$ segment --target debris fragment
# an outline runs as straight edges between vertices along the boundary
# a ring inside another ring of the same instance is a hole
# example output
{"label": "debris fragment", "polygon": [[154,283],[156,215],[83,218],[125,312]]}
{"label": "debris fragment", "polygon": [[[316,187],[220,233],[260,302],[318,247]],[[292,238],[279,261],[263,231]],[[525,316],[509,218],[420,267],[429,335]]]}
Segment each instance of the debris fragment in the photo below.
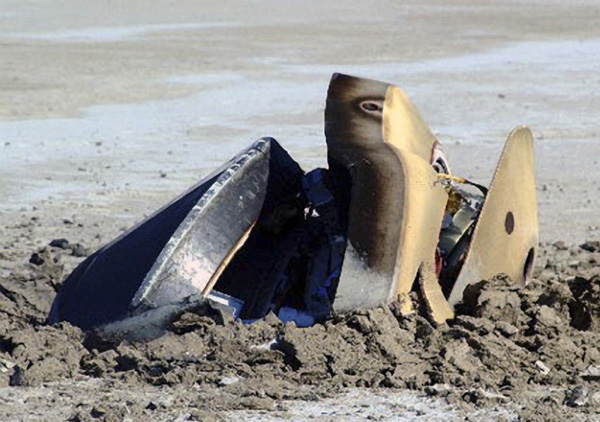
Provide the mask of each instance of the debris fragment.
{"label": "debris fragment", "polygon": [[571,407],[580,407],[585,405],[588,401],[589,392],[588,389],[582,386],[578,386],[571,390],[567,395],[566,404]]}
{"label": "debris fragment", "polygon": [[541,361],[539,360],[535,362],[535,366],[538,371],[543,375],[547,375],[550,371],[550,369]]}
{"label": "debris fragment", "polygon": [[35,265],[41,265],[44,263],[44,259],[37,253],[33,253],[30,258],[29,261],[31,263]]}
{"label": "debris fragment", "polygon": [[60,238],[58,239],[53,239],[49,244],[49,246],[56,247],[62,249],[67,249],[67,248],[69,244],[68,240],[64,238]]}
{"label": "debris fragment", "polygon": [[71,255],[77,257],[84,257],[89,255],[89,250],[79,243],[71,244],[67,239],[63,238],[53,239],[49,244],[49,246],[54,247],[65,250],[71,250]]}
{"label": "debris fragment", "polygon": [[586,380],[593,381],[600,381],[600,365],[592,365],[587,368],[582,374],[581,372],[581,377]]}
{"label": "debris fragment", "polygon": [[600,252],[600,241],[596,240],[588,240],[580,246],[581,248],[590,252]]}
{"label": "debris fragment", "polygon": [[239,377],[233,376],[229,377],[224,377],[219,381],[219,385],[222,386],[226,386],[234,384],[240,381]]}
{"label": "debris fragment", "polygon": [[[336,314],[385,305],[396,299],[400,316],[418,312],[436,326],[454,318],[455,306],[468,307],[470,292],[483,281],[505,273],[505,282],[519,287],[530,280],[539,246],[532,135],[526,127],[518,127],[510,133],[490,188],[454,175],[438,141],[404,92],[390,84],[334,73],[329,86],[325,110],[325,133],[329,168],[305,172],[273,138],[260,139],[174,201],[87,258],[66,279],[55,300],[48,319],[51,324],[66,320],[85,330],[110,325],[109,332],[133,332],[137,335],[161,335],[178,315],[190,315],[190,330],[199,317],[188,312],[208,300],[236,319],[249,323],[273,314],[283,322],[293,322],[300,327],[309,327]],[[518,335],[518,294],[498,295],[490,285],[478,293],[471,315],[488,316],[498,322],[496,329],[508,339]],[[532,328],[536,330],[554,330],[556,336],[565,329],[549,307],[539,311]],[[466,345],[460,341],[447,347],[448,359],[464,372],[473,372],[477,363],[462,357]],[[87,256],[84,246],[56,238],[49,245],[71,250],[74,257]],[[410,293],[420,294],[415,310]],[[578,269],[580,262],[573,259],[567,265]],[[366,330],[369,324],[356,323]]]}

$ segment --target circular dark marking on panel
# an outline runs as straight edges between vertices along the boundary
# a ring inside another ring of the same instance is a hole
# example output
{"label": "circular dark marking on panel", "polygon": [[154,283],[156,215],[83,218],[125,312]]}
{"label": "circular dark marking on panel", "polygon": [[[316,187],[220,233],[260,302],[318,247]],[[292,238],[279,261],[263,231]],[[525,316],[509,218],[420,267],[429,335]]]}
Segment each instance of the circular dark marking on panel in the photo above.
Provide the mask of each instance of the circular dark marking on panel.
{"label": "circular dark marking on panel", "polygon": [[514,230],[515,220],[514,222],[514,217],[513,213],[509,211],[506,215],[505,222],[505,228],[506,232],[510,235]]}
{"label": "circular dark marking on panel", "polygon": [[360,103],[360,107],[365,111],[371,113],[381,112],[383,109],[383,105],[376,101],[371,101],[367,100]]}

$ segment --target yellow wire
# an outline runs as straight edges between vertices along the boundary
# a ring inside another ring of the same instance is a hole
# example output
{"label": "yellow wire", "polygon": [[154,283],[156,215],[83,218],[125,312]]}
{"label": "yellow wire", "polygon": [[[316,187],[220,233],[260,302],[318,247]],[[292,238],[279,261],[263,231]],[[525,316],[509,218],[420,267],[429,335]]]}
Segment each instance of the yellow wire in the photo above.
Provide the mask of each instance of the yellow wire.
{"label": "yellow wire", "polygon": [[468,183],[468,180],[464,179],[464,178],[451,175],[452,174],[437,173],[437,177],[441,179],[445,179],[455,181],[459,183]]}

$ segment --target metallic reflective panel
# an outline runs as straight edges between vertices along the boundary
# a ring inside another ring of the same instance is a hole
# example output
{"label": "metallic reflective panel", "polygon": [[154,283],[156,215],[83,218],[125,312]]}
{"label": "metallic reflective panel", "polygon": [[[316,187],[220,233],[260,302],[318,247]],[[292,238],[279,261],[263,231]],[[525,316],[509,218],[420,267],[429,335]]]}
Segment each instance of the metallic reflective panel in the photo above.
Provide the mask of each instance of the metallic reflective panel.
{"label": "metallic reflective panel", "polygon": [[[238,311],[241,319],[263,318],[270,310],[280,307],[281,295],[285,296],[289,285],[286,271],[292,259],[298,252],[301,245],[304,219],[304,201],[301,196],[303,172],[299,166],[282,147],[273,141],[268,162],[268,179],[264,187],[265,195],[260,214],[253,228],[246,234],[247,238],[235,253],[225,259],[229,262],[218,270],[214,277],[218,278],[214,286],[215,290],[235,298],[243,303],[243,307]],[[228,213],[228,208],[222,211]]]}
{"label": "metallic reflective panel", "polygon": [[273,165],[271,158],[275,155],[289,174],[299,174],[299,168],[273,139],[267,138],[258,141],[176,199],[83,261],[66,279],[53,304],[48,321],[54,323],[65,320],[84,329],[119,320],[150,307],[176,304],[191,295],[206,295],[224,268],[244,242],[261,212],[271,196],[281,196],[289,186],[277,186],[281,173],[271,177]]}
{"label": "metallic reflective panel", "polygon": [[538,247],[539,232],[537,210],[533,148],[533,140],[530,130],[525,127],[518,127],[511,132],[501,156],[486,199],[474,231],[470,247],[461,271],[449,297],[449,301],[453,306],[461,300],[466,286],[492,277],[501,273],[507,274],[515,283],[525,283],[530,277]]}
{"label": "metallic reflective panel", "polygon": [[217,180],[192,209],[169,240],[144,280],[132,302],[132,307],[143,305],[151,308],[176,303],[193,294],[197,294],[204,291],[218,269],[228,256],[240,238],[247,238],[247,233],[259,216],[264,200],[269,172],[269,143],[263,143],[242,156],[220,175]]}
{"label": "metallic reflective panel", "polygon": [[255,222],[251,225],[250,225],[233,247],[229,250],[227,254],[221,262],[215,272],[211,276],[209,280],[206,284],[202,290],[202,297],[204,298],[208,297],[218,280],[225,270],[230,263],[233,258],[240,249],[244,246],[256,224]]}

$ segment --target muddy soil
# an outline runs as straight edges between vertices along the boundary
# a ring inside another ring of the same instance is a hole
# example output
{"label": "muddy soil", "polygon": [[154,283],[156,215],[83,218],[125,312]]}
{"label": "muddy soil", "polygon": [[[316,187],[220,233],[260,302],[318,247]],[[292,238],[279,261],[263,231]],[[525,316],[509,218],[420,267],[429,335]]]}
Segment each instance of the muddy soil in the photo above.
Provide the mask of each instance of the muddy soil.
{"label": "muddy soil", "polygon": [[[283,324],[273,315],[247,326],[206,305],[179,315],[165,336],[149,342],[131,343],[116,339],[100,339],[94,332],[86,333],[66,323],[44,326],[45,317],[66,270],[81,260],[86,248],[58,239],[17,262],[8,254],[0,256],[3,276],[0,281],[0,378],[5,402],[11,402],[11,394],[48,386],[65,403],[66,419],[74,421],[175,418],[175,409],[186,409],[183,420],[225,419],[234,410],[281,412],[287,400],[319,400],[359,388],[400,394],[407,389],[442,400],[467,413],[497,407],[522,420],[599,420],[600,411],[600,241],[569,247],[562,242],[542,247],[534,280],[523,288],[501,276],[474,286],[467,292],[458,316],[447,324],[435,327],[423,315],[400,316],[394,303],[387,307],[335,316],[311,328],[298,328],[292,323]],[[13,420],[17,406],[0,406],[0,419]],[[94,394],[73,396],[72,390],[59,391],[70,382]],[[147,393],[126,398],[133,390]]]}
{"label": "muddy soil", "polygon": [[[277,420],[483,420],[598,420],[598,243],[577,246],[587,238],[600,236],[600,160],[597,89],[600,45],[597,0],[492,2],[417,0],[398,2],[290,2],[194,1],[97,2],[0,0],[0,198],[0,421]],[[307,170],[325,164],[322,115],[329,76],[335,71],[392,82],[405,89],[441,141],[456,174],[487,184],[509,130],[520,123],[530,125],[535,137],[541,238],[553,242],[542,249],[534,283],[517,291],[505,280],[483,283],[469,295],[469,306],[450,324],[435,328],[422,317],[399,318],[393,307],[337,317],[307,330],[281,324],[274,318],[245,327],[203,308],[180,316],[167,336],[149,343],[103,342],[68,325],[44,326],[45,317],[63,278],[89,253],[109,241],[260,136],[275,136]]]}

